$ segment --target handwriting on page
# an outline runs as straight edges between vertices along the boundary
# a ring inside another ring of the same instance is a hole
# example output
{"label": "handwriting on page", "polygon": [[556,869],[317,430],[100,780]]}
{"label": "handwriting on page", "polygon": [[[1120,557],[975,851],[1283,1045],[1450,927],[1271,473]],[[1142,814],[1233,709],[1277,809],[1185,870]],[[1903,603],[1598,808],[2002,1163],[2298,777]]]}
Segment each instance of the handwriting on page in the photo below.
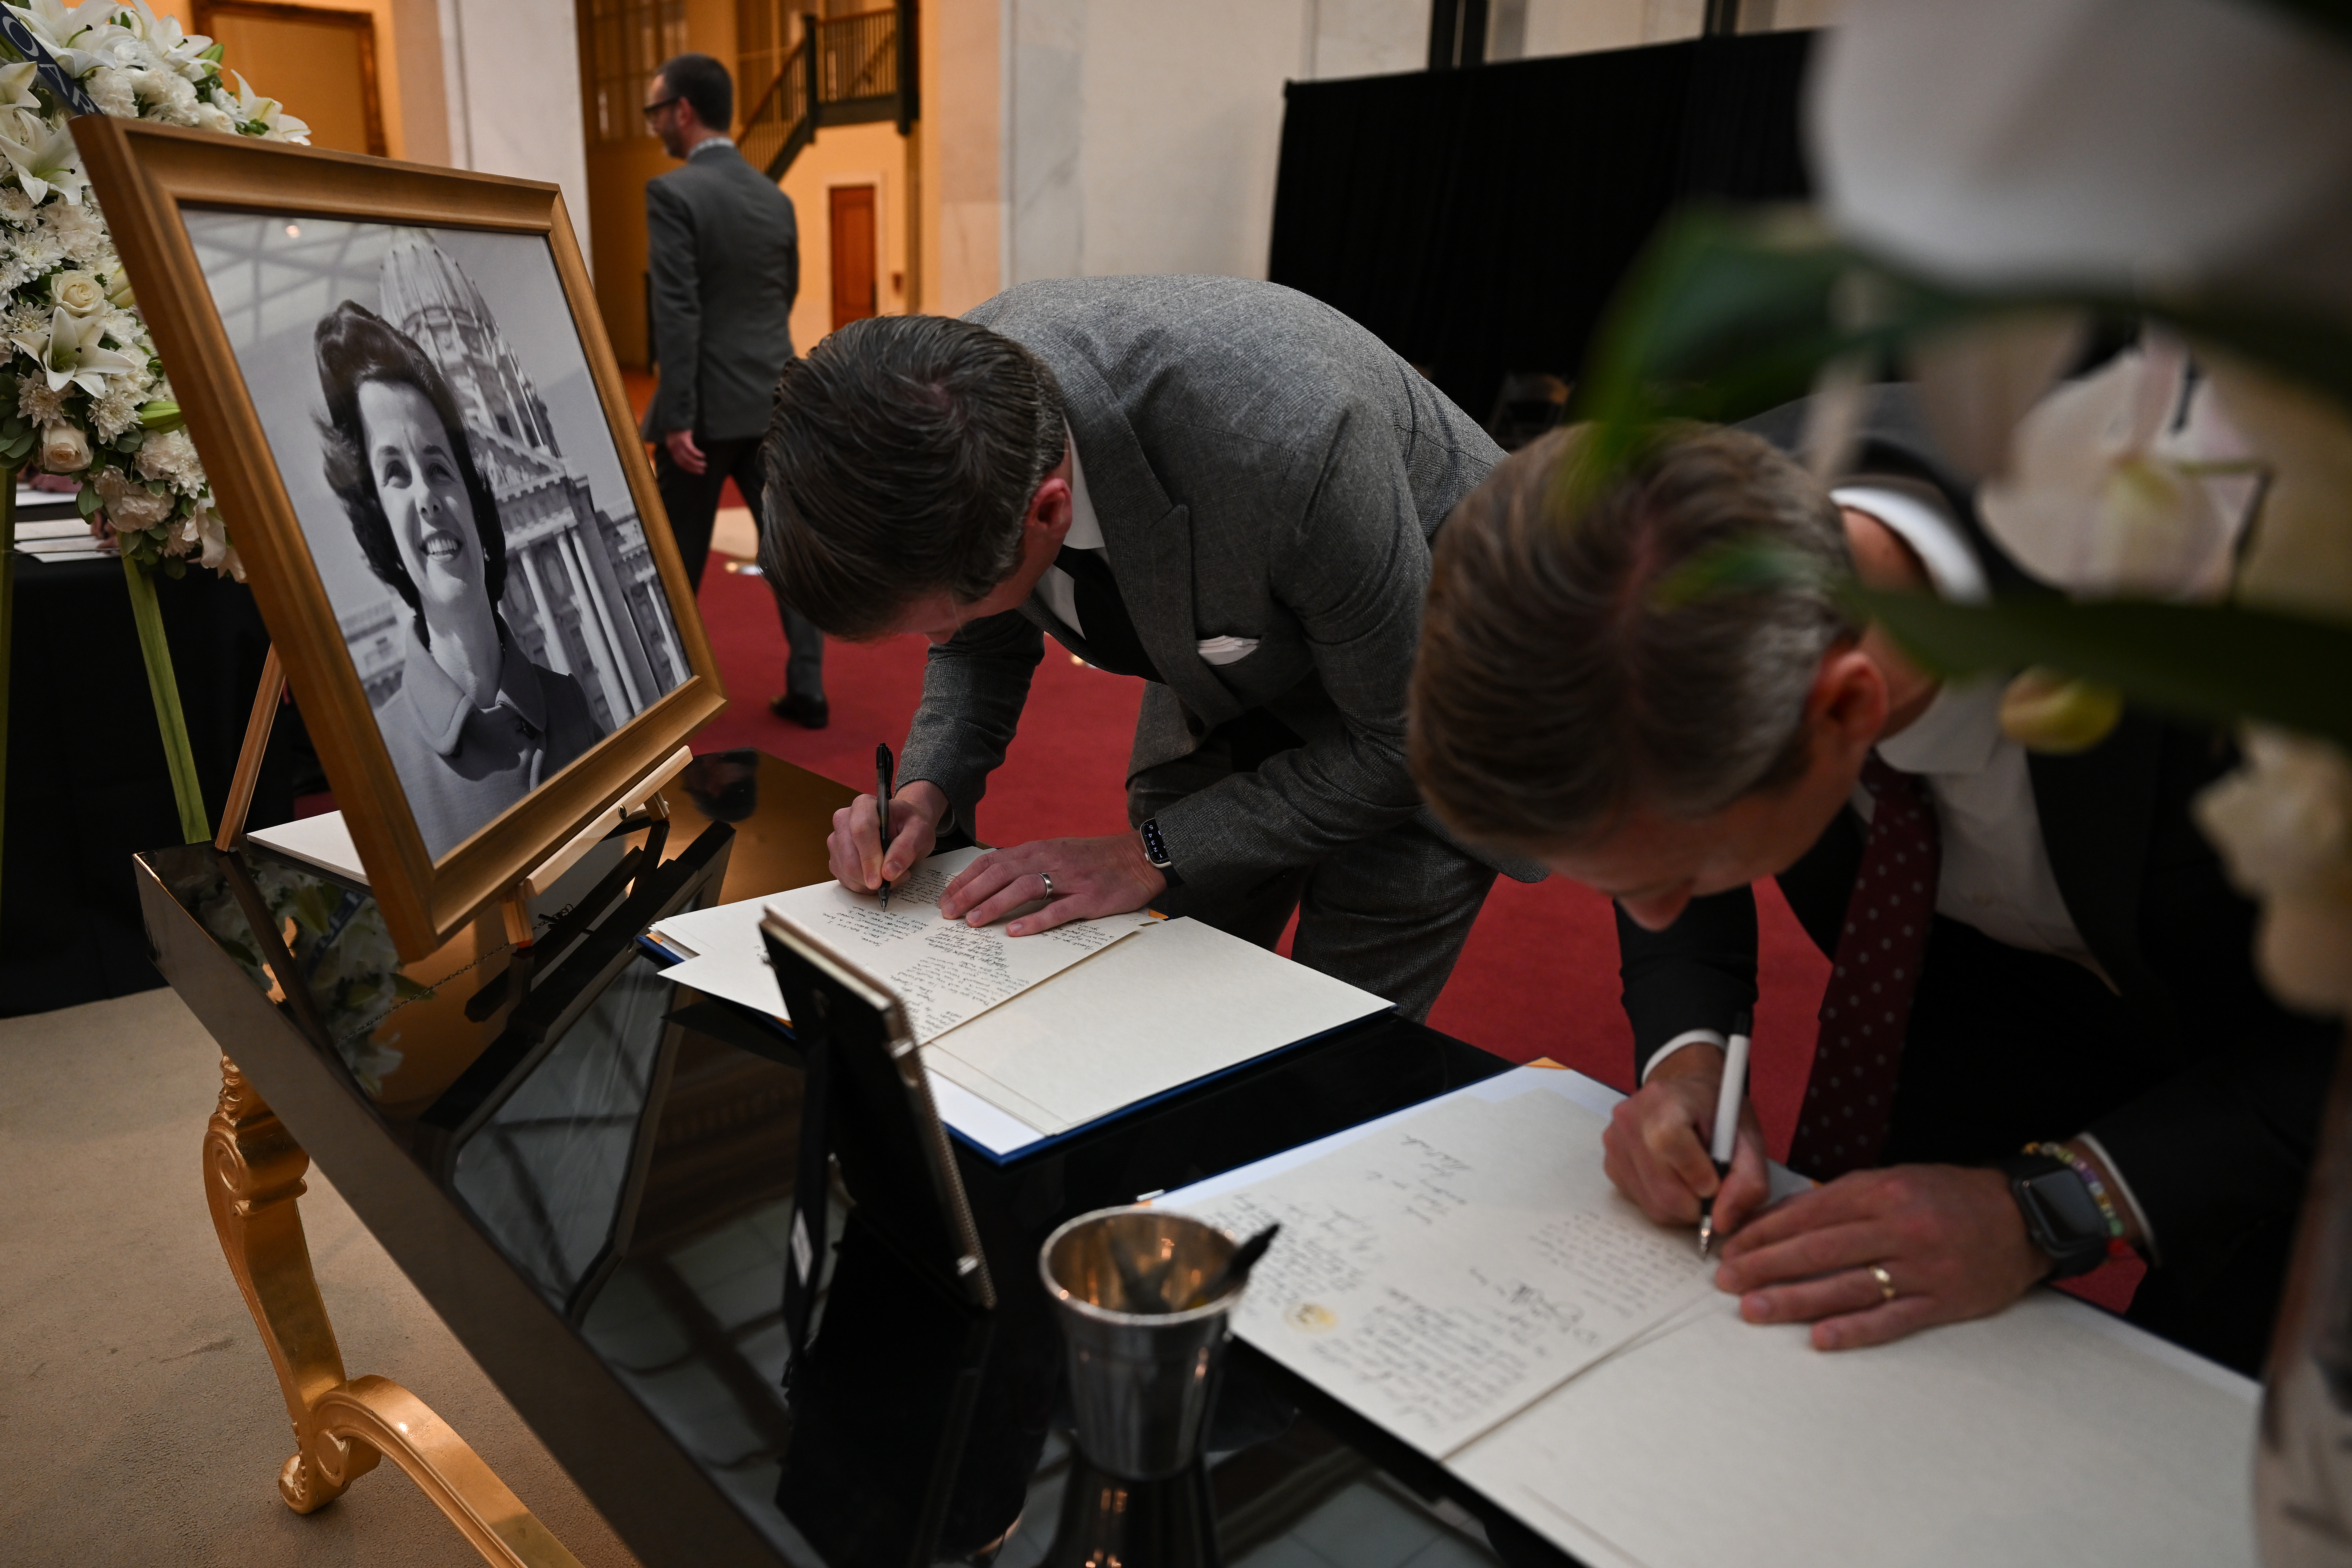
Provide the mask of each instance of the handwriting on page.
{"label": "handwriting on page", "polygon": [[887,910],[875,895],[854,893],[834,882],[799,889],[767,900],[767,908],[815,932],[898,995],[917,1041],[927,1042],[1018,994],[1137,929],[1146,917],[1136,915],[1070,922],[1041,936],[1011,938],[1000,925],[979,928],[942,918],[938,901],[949,883],[979,852],[962,851],[928,858],[894,884]]}
{"label": "handwriting on page", "polygon": [[1249,1189],[1204,1200],[1193,1212],[1242,1236],[1278,1222],[1285,1229],[1253,1276],[1235,1321],[1251,1342],[1441,1458],[1704,1292],[1709,1284],[1685,1237],[1654,1228],[1612,1193],[1601,1173],[1598,1119],[1547,1092],[1501,1101],[1452,1100]]}

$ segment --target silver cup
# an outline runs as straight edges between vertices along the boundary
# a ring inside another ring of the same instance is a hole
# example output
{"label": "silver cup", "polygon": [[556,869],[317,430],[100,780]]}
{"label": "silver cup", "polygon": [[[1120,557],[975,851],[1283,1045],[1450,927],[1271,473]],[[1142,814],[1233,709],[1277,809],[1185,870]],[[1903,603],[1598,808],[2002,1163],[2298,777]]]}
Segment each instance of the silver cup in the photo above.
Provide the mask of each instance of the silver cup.
{"label": "silver cup", "polygon": [[1215,1377],[1228,1334],[1228,1313],[1242,1289],[1229,1287],[1217,1299],[1184,1310],[1159,1311],[1132,1298],[1129,1276],[1176,1307],[1190,1300],[1233,1256],[1237,1245],[1228,1233],[1185,1215],[1141,1206],[1098,1210],[1066,1222],[1041,1247],[1039,1268],[1063,1331],[1078,1445],[1098,1468],[1118,1477],[1144,1481],[1176,1476],[1199,1457]]}

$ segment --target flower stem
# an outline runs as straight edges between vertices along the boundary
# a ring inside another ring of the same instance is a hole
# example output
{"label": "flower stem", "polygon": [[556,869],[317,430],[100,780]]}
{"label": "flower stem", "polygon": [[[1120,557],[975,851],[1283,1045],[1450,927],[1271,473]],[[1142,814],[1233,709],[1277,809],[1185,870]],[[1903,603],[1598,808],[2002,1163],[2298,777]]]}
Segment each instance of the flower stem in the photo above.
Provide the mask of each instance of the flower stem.
{"label": "flower stem", "polygon": [[208,842],[212,837],[154,587],[149,574],[126,549],[121,557],[140,643],[185,843]]}

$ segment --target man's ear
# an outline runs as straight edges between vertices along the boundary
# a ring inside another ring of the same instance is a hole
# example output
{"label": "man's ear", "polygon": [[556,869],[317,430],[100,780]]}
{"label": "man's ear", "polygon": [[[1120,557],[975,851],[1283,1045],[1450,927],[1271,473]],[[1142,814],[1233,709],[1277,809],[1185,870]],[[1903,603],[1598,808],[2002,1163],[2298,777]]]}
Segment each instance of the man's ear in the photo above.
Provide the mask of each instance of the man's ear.
{"label": "man's ear", "polygon": [[1071,488],[1066,480],[1056,475],[1046,478],[1039,486],[1024,518],[1024,542],[1043,546],[1049,545],[1057,550],[1069,530],[1074,515]]}
{"label": "man's ear", "polygon": [[1885,728],[1891,702],[1885,672],[1855,642],[1849,640],[1837,643],[1822,658],[1806,703],[1806,719],[1817,747],[1824,747],[1842,756],[1859,756],[1875,743]]}

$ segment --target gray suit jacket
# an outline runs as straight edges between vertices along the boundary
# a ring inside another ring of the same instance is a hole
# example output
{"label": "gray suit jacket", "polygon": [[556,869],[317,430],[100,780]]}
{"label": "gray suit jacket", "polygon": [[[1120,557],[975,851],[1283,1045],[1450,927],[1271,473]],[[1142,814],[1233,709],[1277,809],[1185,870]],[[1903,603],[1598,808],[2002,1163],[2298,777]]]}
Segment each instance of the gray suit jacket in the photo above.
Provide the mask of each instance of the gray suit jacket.
{"label": "gray suit jacket", "polygon": [[688,430],[712,440],[757,437],[766,428],[775,383],[793,353],[789,318],[800,279],[793,204],[730,147],[704,146],[679,167],[646,184],[652,318],[648,325],[660,380],[642,428],[649,441],[674,430]]}
{"label": "gray suit jacket", "polygon": [[[1477,425],[1368,331],[1321,302],[1280,286],[1220,278],[1120,278],[1025,283],[981,306],[967,318],[1023,342],[1056,374],[1115,579],[1141,640],[1167,682],[1146,687],[1129,774],[1187,754],[1220,724],[1262,707],[1306,742],[1159,813],[1166,845],[1185,884],[1211,896],[1238,892],[1418,816],[1434,827],[1404,766],[1405,698],[1429,571],[1429,540],[1450,510],[1504,455]],[[967,820],[1013,733],[1047,630],[1086,651],[1034,595],[1016,611],[974,623],[929,653],[923,700],[908,735],[900,777],[936,783]],[[1197,641],[1220,635],[1260,639],[1248,658],[1214,667],[1198,657]],[[1489,861],[1519,876],[1541,875],[1538,868]]]}

